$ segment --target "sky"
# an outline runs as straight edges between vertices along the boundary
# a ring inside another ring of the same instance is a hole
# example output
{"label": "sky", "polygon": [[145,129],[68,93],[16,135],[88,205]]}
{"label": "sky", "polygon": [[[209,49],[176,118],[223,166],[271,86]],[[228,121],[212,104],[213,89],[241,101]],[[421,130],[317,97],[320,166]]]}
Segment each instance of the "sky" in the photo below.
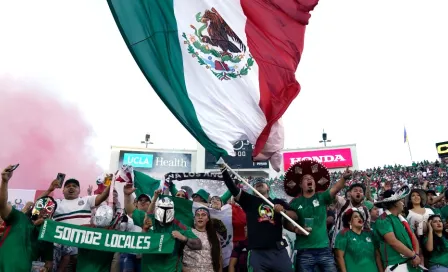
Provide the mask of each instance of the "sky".
{"label": "sky", "polygon": [[[448,140],[448,131],[445,120],[448,83],[446,79],[448,67],[448,39],[446,35],[448,1],[434,0],[427,4],[414,0],[374,1],[341,0],[337,1],[321,1],[313,13],[306,33],[305,48],[297,73],[297,78],[303,89],[284,115],[285,137],[285,148],[302,148],[319,146],[322,130],[327,132],[332,145],[356,144],[360,168],[398,163],[410,164],[408,147],[403,141],[403,130],[406,125],[414,161],[437,159],[435,143]],[[18,1],[0,0],[0,75],[38,85],[65,103],[76,106],[92,131],[92,153],[101,168],[108,169],[111,146],[139,146],[146,133],[150,133],[154,148],[197,149],[197,143],[167,109],[144,78],[125,45],[105,1],[80,0],[74,1]]]}

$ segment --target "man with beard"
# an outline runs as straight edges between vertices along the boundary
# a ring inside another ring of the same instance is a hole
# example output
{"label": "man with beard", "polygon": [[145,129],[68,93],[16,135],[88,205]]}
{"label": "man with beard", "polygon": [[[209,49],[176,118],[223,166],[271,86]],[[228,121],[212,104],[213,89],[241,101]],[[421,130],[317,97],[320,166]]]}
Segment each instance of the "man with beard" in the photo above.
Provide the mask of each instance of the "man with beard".
{"label": "man with beard", "polygon": [[331,272],[336,272],[335,260],[329,247],[329,239],[327,235],[326,221],[327,215],[327,207],[332,204],[338,192],[345,187],[346,180],[350,179],[352,172],[347,168],[338,182],[329,189],[330,181],[329,171],[323,165],[316,161],[312,160],[302,160],[291,166],[285,174],[284,183],[285,193],[291,196],[301,195],[290,202],[291,209],[295,210],[296,216],[291,218],[296,219],[300,225],[308,231],[310,235],[305,235],[299,228],[295,227],[289,222],[285,222],[285,228],[296,233],[295,249],[297,250],[296,265],[296,271],[312,272],[318,267],[320,271]]}
{"label": "man with beard", "polygon": [[37,200],[32,212],[31,220],[27,215],[15,209],[7,203],[8,197],[8,183],[13,174],[12,170],[12,166],[9,166],[1,173],[0,199],[0,216],[4,219],[5,229],[0,241],[0,272],[27,272],[31,271],[32,262],[41,256],[43,260],[47,261],[42,271],[51,271],[52,265],[51,261],[53,256],[53,245],[50,243],[39,243],[38,238],[40,225],[47,219],[51,218],[57,206],[56,202],[50,197],[44,197]]}
{"label": "man with beard", "polygon": [[264,179],[256,179],[254,186],[258,192],[275,204],[274,209],[261,198],[256,195],[252,195],[242,190],[236,186],[229,173],[226,167],[222,165],[222,172],[225,183],[235,200],[239,204],[246,214],[248,237],[248,247],[250,253],[248,261],[249,271],[255,271],[259,272],[268,271],[280,271],[284,272],[293,271],[293,267],[287,249],[287,242],[283,237],[282,216],[279,211],[285,212],[290,216],[296,217],[294,211],[286,211],[290,206],[282,200],[278,199],[273,200],[269,198],[269,187]]}
{"label": "man with beard", "polygon": [[367,218],[364,222],[364,229],[370,230],[370,214],[366,206],[363,204],[364,200],[364,196],[366,191],[366,187],[361,183],[354,183],[349,187],[348,192],[349,198],[345,199],[339,196],[336,196],[335,214],[336,214],[333,236],[332,235],[331,242],[332,248],[334,248],[335,240],[338,233],[343,229],[342,218],[343,214],[349,209],[354,208],[362,209]]}

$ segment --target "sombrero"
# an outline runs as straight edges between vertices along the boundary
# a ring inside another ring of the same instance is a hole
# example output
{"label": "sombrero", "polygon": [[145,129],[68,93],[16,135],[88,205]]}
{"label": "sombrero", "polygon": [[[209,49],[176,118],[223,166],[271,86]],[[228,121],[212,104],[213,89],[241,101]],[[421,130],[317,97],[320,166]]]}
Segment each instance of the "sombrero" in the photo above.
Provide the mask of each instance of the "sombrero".
{"label": "sombrero", "polygon": [[420,196],[421,200],[421,204],[424,206],[426,205],[427,201],[427,197],[426,192],[422,189],[412,189],[409,194],[406,198],[405,201],[405,205],[407,206],[410,200],[411,196],[413,192],[417,192]]}
{"label": "sombrero", "polygon": [[409,195],[410,191],[410,190],[409,186],[406,185],[401,188],[396,192],[395,192],[392,190],[386,190],[383,194],[383,199],[380,201],[375,202],[374,205],[380,208],[383,208],[383,204],[388,203],[396,202],[405,198]]}
{"label": "sombrero", "polygon": [[330,182],[330,177],[328,169],[325,166],[318,162],[313,160],[302,160],[290,166],[290,167],[286,172],[284,176],[284,189],[286,194],[292,197],[297,197],[301,190],[300,188],[300,184],[304,175],[311,175],[314,179],[316,183],[316,192],[324,191],[329,188]]}

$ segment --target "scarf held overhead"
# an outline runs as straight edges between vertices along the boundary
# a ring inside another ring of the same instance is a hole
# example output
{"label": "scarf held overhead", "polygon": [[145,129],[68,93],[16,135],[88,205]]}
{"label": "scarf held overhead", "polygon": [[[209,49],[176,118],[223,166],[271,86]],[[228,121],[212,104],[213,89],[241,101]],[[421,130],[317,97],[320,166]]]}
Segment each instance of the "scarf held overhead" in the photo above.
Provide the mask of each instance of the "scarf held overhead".
{"label": "scarf held overhead", "polygon": [[39,240],[80,248],[103,251],[142,254],[171,254],[174,249],[175,242],[170,233],[165,234],[145,233],[122,232],[103,229],[79,226],[48,220],[46,220],[40,230]]}

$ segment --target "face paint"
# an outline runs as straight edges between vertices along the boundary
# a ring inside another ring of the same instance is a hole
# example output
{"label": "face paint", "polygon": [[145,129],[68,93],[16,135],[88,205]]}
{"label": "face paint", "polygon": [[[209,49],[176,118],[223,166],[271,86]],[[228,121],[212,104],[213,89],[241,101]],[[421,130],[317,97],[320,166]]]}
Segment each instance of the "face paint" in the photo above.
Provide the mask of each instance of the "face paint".
{"label": "face paint", "polygon": [[32,211],[32,219],[35,220],[39,218],[43,218],[48,219],[52,218],[57,206],[56,202],[51,198],[49,197],[45,197],[38,199],[35,204]]}

